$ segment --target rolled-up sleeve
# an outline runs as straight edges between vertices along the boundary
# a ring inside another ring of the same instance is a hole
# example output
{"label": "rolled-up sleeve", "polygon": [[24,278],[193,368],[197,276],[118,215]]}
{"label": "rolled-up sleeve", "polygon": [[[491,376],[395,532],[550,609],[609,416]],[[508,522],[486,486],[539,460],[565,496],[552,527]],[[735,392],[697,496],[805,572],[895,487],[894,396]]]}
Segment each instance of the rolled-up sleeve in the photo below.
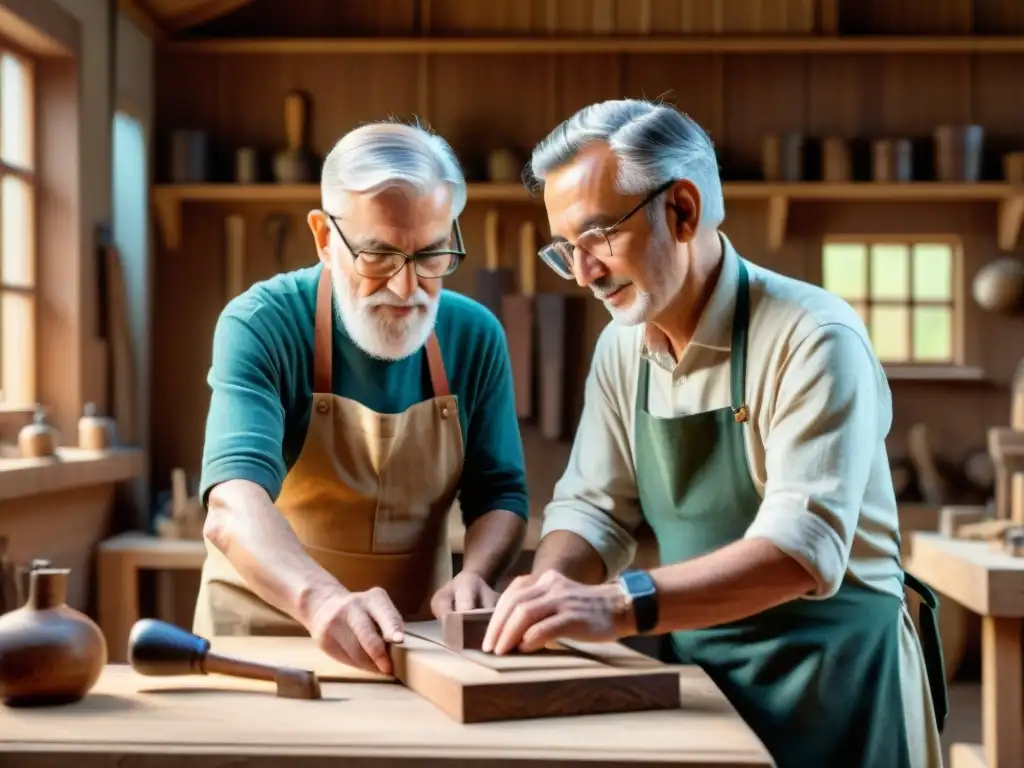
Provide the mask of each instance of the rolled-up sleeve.
{"label": "rolled-up sleeve", "polygon": [[610,338],[605,334],[598,343],[585,387],[584,406],[565,472],[555,487],[552,501],[545,507],[542,537],[554,531],[567,531],[582,537],[601,555],[609,576],[615,575],[633,561],[637,546],[633,534],[642,520],[627,427],[617,404],[623,399],[615,394],[616,377],[620,376]]}
{"label": "rolled-up sleeve", "polygon": [[828,324],[815,330],[798,344],[784,366],[777,383],[774,409],[765,443],[766,481],[763,502],[745,538],[766,538],[802,564],[816,578],[817,588],[807,597],[826,598],[836,593],[844,577],[872,464],[892,418],[887,381],[865,338],[853,328],[840,324]]}

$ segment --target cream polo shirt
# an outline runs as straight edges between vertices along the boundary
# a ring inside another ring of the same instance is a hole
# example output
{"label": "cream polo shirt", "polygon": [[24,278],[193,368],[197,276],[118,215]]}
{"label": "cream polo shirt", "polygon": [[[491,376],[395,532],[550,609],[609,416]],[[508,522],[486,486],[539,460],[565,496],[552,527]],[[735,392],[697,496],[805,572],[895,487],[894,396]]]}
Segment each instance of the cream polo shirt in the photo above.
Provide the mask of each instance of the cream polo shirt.
{"label": "cream polo shirt", "polygon": [[[816,577],[817,589],[808,598],[826,598],[837,591],[846,573],[863,584],[902,598],[897,508],[885,444],[893,415],[889,385],[860,317],[847,302],[820,288],[745,262],[749,276],[750,314],[747,347],[745,394],[750,416],[745,435],[748,470],[763,501],[745,537],[764,537],[801,562]],[[564,529],[583,537],[602,555],[610,576],[630,565],[637,547],[632,534],[642,521],[636,486],[634,428],[637,381],[641,355],[651,361],[648,410],[655,417],[681,416],[731,406],[730,347],[740,257],[723,234],[723,266],[717,284],[692,338],[677,364],[656,332],[609,323],[598,339],[586,385],[584,409],[567,467],[544,514],[543,534]]]}
{"label": "cream polo shirt", "polygon": [[[860,318],[848,303],[823,289],[745,262],[749,274],[750,314],[747,345],[745,393],[750,418],[745,440],[748,468],[762,502],[745,536],[766,538],[799,561],[814,575],[818,588],[804,599],[822,599],[834,594],[847,574],[858,582],[902,598],[897,506],[884,442],[893,418],[889,384]],[[630,565],[637,547],[632,535],[642,521],[635,475],[634,417],[640,357],[651,360],[648,409],[656,417],[680,416],[731,406],[730,347],[740,257],[722,234],[724,263],[719,280],[691,341],[676,364],[660,340],[639,327],[608,326],[598,339],[586,385],[583,414],[565,471],[544,514],[542,536],[557,530],[571,531],[588,541],[601,555],[611,576]],[[899,628],[900,677],[911,763],[916,768],[942,768],[943,759],[921,647],[905,604]]]}

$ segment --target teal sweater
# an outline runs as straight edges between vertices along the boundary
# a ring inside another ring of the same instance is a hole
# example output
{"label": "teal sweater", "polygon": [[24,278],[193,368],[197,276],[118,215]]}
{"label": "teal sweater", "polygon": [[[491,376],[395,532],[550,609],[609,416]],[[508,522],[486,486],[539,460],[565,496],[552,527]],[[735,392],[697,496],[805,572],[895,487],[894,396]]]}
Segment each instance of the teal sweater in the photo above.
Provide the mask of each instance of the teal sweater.
{"label": "teal sweater", "polygon": [[[276,500],[286,473],[297,458],[306,436],[312,399],[314,321],[320,264],[259,282],[227,304],[216,325],[208,382],[212,391],[205,436],[200,493],[205,506],[210,488],[228,479],[245,479],[260,485]],[[502,509],[527,518],[529,513],[523,451],[515,409],[512,378],[504,330],[493,314],[470,297],[442,290],[435,328],[452,394],[457,397],[465,454],[459,497],[466,525],[487,512]],[[379,413],[399,413],[433,395],[423,349],[400,361],[384,361],[368,356],[352,341],[334,314],[333,393],[359,402]]]}

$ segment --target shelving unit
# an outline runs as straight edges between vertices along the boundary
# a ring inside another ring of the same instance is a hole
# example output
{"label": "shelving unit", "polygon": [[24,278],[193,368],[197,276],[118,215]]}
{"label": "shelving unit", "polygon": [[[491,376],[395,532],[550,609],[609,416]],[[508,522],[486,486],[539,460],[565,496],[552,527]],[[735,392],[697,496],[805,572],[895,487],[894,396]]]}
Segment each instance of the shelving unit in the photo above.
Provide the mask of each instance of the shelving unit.
{"label": "shelving unit", "polygon": [[[997,206],[997,239],[1000,249],[1007,251],[1015,248],[1024,216],[1024,188],[1004,183],[945,183],[923,182],[893,183],[856,182],[850,183],[777,183],[734,182],[723,184],[726,201],[760,201],[767,205],[765,240],[768,248],[774,251],[781,247],[785,240],[790,204],[804,202],[991,202]],[[315,207],[320,201],[320,185],[289,185],[267,184],[245,185],[227,184],[167,184],[154,186],[153,197],[165,248],[172,250],[181,247],[182,209],[185,204],[305,203]],[[514,203],[539,204],[540,200],[531,196],[525,188],[517,184],[477,183],[468,186],[468,200],[472,203]]]}
{"label": "shelving unit", "polygon": [[971,35],[940,37],[894,35],[880,36],[836,36],[814,35],[784,36],[687,36],[665,35],[641,36],[493,36],[440,37],[278,38],[259,38],[180,40],[166,43],[162,50],[175,54],[284,54],[393,55],[412,54],[431,55],[602,54],[802,54],[827,55],[860,54],[972,54],[992,55],[1024,52],[1024,36]]}

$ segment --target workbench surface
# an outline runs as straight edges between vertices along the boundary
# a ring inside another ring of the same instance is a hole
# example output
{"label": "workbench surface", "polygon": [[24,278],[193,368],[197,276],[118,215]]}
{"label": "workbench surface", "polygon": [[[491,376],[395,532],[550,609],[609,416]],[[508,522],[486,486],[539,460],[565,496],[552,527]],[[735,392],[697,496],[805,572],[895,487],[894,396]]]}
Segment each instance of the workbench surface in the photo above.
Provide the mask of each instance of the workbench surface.
{"label": "workbench surface", "polygon": [[595,767],[600,766],[700,766],[704,768],[771,766],[769,754],[702,670],[695,667],[679,667],[683,706],[680,710],[512,721],[466,725],[454,722],[422,697],[395,683],[322,683],[323,700],[304,701],[273,696],[273,684],[217,676],[158,678],[140,676],[125,665],[110,664],[86,699],[68,706],[42,709],[5,709],[0,716],[0,767],[37,768],[167,768],[181,764],[190,768],[230,768],[282,766],[305,768],[338,765],[341,756],[347,768],[370,766],[474,766],[494,768],[521,766]]}

